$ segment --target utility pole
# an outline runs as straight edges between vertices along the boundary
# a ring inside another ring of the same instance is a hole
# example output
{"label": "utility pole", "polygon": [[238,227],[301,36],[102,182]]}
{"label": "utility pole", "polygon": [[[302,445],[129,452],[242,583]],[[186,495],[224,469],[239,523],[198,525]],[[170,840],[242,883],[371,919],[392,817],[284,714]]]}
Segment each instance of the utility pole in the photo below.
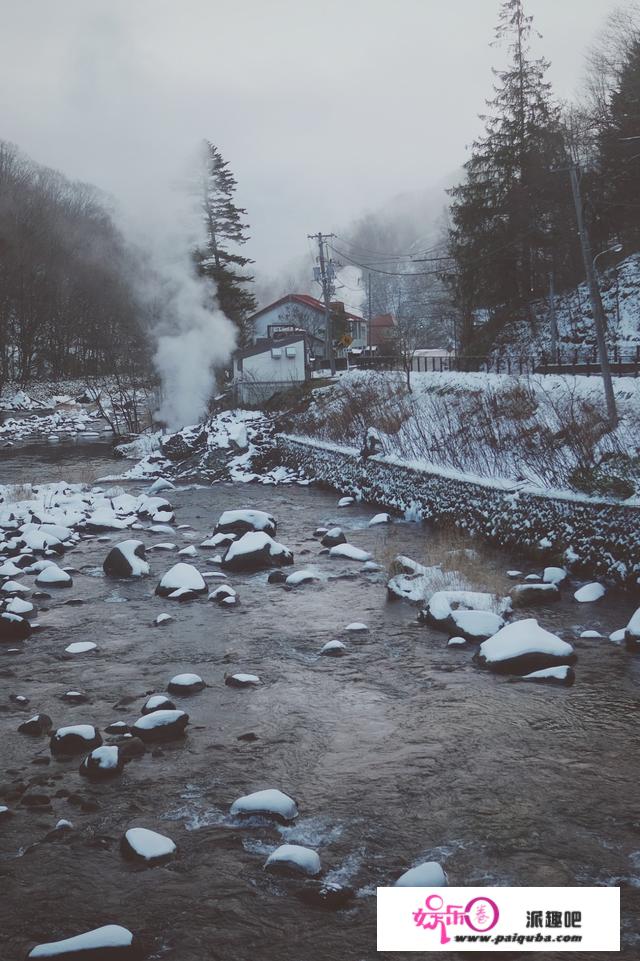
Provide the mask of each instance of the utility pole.
{"label": "utility pole", "polygon": [[325,311],[325,351],[329,363],[332,377],[336,372],[335,357],[333,347],[331,309],[331,290],[332,286],[331,279],[327,270],[324,249],[324,245],[326,240],[334,237],[336,235],[319,233],[316,235],[308,235],[309,239],[317,240],[319,253],[319,260],[321,281]]}
{"label": "utility pole", "polygon": [[580,188],[579,166],[573,162],[569,167],[569,171],[585,270],[588,282],[589,291],[595,327],[608,416],[611,430],[619,424],[605,337],[606,321],[599,288],[595,272],[589,236],[584,220],[583,206]]}
{"label": "utility pole", "polygon": [[371,273],[369,270],[368,277],[368,343],[369,355],[371,358],[371,349],[372,345],[371,334],[372,308],[372,292],[371,277]]}

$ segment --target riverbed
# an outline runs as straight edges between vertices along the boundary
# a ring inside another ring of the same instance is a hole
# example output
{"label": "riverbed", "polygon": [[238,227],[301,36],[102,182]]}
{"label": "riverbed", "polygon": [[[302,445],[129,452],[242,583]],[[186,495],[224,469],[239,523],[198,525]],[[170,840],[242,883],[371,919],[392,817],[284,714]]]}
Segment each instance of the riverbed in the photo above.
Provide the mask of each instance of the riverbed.
{"label": "riverbed", "polygon": [[[622,885],[624,960],[640,955],[640,820],[636,806],[639,662],[607,636],[627,623],[636,605],[621,592],[594,604],[578,604],[569,589],[558,604],[523,612],[576,646],[576,686],[566,689],[519,683],[478,670],[469,651],[447,648],[447,635],[418,623],[416,607],[386,600],[387,566],[398,553],[429,564],[465,550],[464,572],[476,588],[509,593],[508,569],[529,570],[524,559],[403,521],[369,528],[375,509],[362,503],[340,510],[335,493],[312,486],[221,483],[169,492],[180,526],[171,535],[137,532],[148,548],[163,540],[198,548],[194,564],[202,571],[216,571],[211,550],[199,547],[225,508],[256,507],[276,515],[279,539],[295,552],[295,569],[312,568],[318,580],[294,589],[267,583],[267,573],[229,576],[241,604],[225,611],[205,598],[181,604],[153,596],[159,576],[177,561],[176,551],[150,550],[151,577],[130,581],[105,579],[101,562],[120,535],[84,540],[63,559],[73,569],[74,587],[38,604],[40,629],[14,653],[0,652],[1,787],[14,813],[0,825],[1,958],[18,961],[30,943],[54,940],[109,923],[122,924],[144,937],[153,958],[185,961],[374,961],[376,890],[421,861],[439,860],[453,885]],[[50,715],[54,724],[134,722],[148,693],[163,692],[173,674],[194,671],[208,683],[203,692],[175,702],[191,716],[187,737],[148,751],[111,782],[95,785],[79,776],[78,763],[50,760],[48,741],[17,734],[19,723],[39,711]],[[91,482],[124,469],[103,445],[42,445],[0,451],[0,483],[41,483],[62,478]],[[317,849],[325,877],[354,890],[345,908],[332,913],[301,901],[302,882],[271,877],[262,868],[268,853],[285,841]],[[293,826],[242,825],[228,815],[236,797],[270,786],[295,797],[301,814]],[[146,869],[132,866],[119,854],[120,837],[135,825],[171,836],[179,851],[165,866]],[[371,552],[383,570],[366,574],[358,563],[323,555],[313,529],[340,524],[350,542]],[[263,683],[254,690],[225,687],[225,672],[256,673]],[[343,658],[318,657],[322,644],[337,637],[349,646]],[[63,651],[72,641],[95,640],[98,651],[71,657]],[[89,703],[70,705],[60,698],[69,689],[87,692]],[[73,822],[73,830],[45,839],[60,817]],[[21,803],[31,792],[47,796],[44,807]],[[365,622],[369,631],[354,635],[344,630],[353,621]],[[152,624],[161,611],[175,619],[161,629]],[[13,693],[30,698],[26,709],[9,700]],[[580,639],[586,629],[600,631],[602,638]]]}

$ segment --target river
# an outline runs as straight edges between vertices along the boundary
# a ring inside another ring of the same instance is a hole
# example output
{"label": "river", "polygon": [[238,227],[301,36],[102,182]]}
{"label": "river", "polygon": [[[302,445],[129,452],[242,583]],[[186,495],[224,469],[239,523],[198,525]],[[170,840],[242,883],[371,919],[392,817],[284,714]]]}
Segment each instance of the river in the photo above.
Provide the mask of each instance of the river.
{"label": "river", "polygon": [[[370,505],[338,509],[336,493],[312,487],[221,484],[171,491],[178,523],[191,525],[169,536],[138,533],[148,546],[160,540],[199,545],[224,509],[256,506],[278,518],[278,538],[295,552],[296,568],[312,567],[320,580],[292,590],[266,582],[266,574],[231,576],[242,603],[227,611],[204,599],[179,605],[153,596],[158,577],[176,561],[175,552],[150,551],[152,577],[136,581],[108,581],[100,569],[110,543],[85,539],[64,560],[75,568],[73,588],[44,602],[37,619],[42,626],[17,654],[0,653],[1,796],[23,789],[49,796],[44,808],[9,802],[15,814],[0,824],[0,936],[2,961],[21,960],[29,942],[50,941],[108,923],[121,923],[145,937],[154,958],[176,961],[369,961],[413,956],[375,954],[376,886],[388,884],[420,860],[439,860],[456,885],[622,884],[624,960],[640,956],[640,818],[637,807],[638,661],[607,639],[579,639],[586,628],[606,635],[626,624],[634,608],[630,597],[610,594],[599,604],[577,604],[569,590],[558,604],[524,613],[574,643],[578,654],[576,685],[569,689],[518,683],[477,670],[468,651],[446,648],[447,636],[418,623],[414,607],[386,601],[386,571],[365,574],[358,564],[321,555],[314,528],[339,524],[353,543],[372,552],[384,568],[398,552],[430,564],[465,546],[464,571],[476,589],[510,590],[507,569],[526,566],[523,558],[482,547],[405,521],[369,529]],[[198,672],[209,686],[201,693],[178,701],[191,717],[187,738],[148,751],[111,782],[94,785],[79,776],[78,762],[49,761],[48,741],[17,734],[18,723],[38,711],[50,714],[54,725],[134,721],[147,693],[164,691],[173,674]],[[39,444],[0,450],[0,482],[25,484],[60,479],[91,481],[123,470],[103,445]],[[300,901],[301,882],[275,878],[263,871],[265,856],[283,840],[317,849],[325,875],[354,889],[354,897],[344,910],[328,911]],[[301,814],[293,827],[242,826],[228,816],[229,805],[239,796],[271,786],[296,798]],[[145,826],[172,837],[178,855],[162,867],[141,869],[123,860],[118,847],[124,829]],[[260,675],[261,687],[243,691],[225,686],[224,673],[240,670]],[[345,640],[350,654],[339,659],[316,656],[324,643],[334,638]],[[70,658],[63,651],[71,641],[97,641],[99,652]],[[75,706],[60,699],[69,688],[86,692],[90,702]],[[60,817],[72,821],[74,829],[43,841]],[[210,550],[198,548],[197,567],[211,571]],[[368,633],[348,635],[344,629],[353,620],[368,624]],[[174,621],[158,630],[152,619],[167,610]],[[8,700],[12,693],[31,699],[25,710]]]}

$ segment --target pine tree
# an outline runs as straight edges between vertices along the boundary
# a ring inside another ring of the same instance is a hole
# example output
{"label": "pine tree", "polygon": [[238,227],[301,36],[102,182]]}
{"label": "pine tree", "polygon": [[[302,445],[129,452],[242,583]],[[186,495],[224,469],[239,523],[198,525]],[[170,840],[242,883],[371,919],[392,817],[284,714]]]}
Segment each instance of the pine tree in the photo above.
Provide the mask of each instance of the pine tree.
{"label": "pine tree", "polygon": [[207,238],[206,246],[196,250],[195,255],[199,273],[215,281],[219,308],[238,326],[240,346],[246,346],[252,336],[247,326],[248,317],[255,311],[257,306],[255,296],[246,286],[252,284],[254,278],[243,271],[253,261],[239,253],[237,249],[246,243],[248,225],[243,221],[248,212],[234,203],[237,182],[217,147],[208,141],[203,141],[202,168],[197,187]]}
{"label": "pine tree", "polygon": [[553,103],[546,75],[549,65],[545,58],[534,59],[531,54],[532,17],[525,14],[523,0],[503,0],[494,42],[508,47],[509,63],[504,70],[495,70],[494,98],[487,102],[490,112],[481,118],[485,121],[485,134],[473,144],[471,157],[465,165],[466,181],[452,190],[451,226],[448,243],[457,268],[453,282],[454,295],[463,316],[463,348],[469,349],[474,317],[481,310],[490,318],[489,331],[500,327],[519,308],[546,291],[549,271],[569,254],[559,250],[567,221],[559,212],[566,207],[567,191],[550,170],[565,159],[559,108]]}
{"label": "pine tree", "polygon": [[599,151],[598,174],[600,203],[596,202],[609,238],[618,237],[633,250],[640,248],[640,41],[636,40],[628,51],[620,69],[619,78],[611,97],[599,138]]}

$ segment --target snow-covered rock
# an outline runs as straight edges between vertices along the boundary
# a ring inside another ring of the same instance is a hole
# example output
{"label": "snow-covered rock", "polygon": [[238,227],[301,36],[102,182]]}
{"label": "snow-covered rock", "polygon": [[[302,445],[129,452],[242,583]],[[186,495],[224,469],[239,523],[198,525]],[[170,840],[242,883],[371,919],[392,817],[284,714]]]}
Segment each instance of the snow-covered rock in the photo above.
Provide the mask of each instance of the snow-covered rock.
{"label": "snow-covered rock", "polygon": [[176,705],[168,698],[162,694],[155,694],[149,696],[142,708],[141,713],[143,716],[159,710],[176,710]]}
{"label": "snow-covered rock", "polygon": [[361,633],[368,632],[369,628],[365,623],[361,622],[351,622],[346,626],[345,631],[350,632],[357,633]]}
{"label": "snow-covered rock", "polygon": [[364,562],[372,559],[372,554],[357,547],[349,543],[343,543],[330,548],[329,555],[334,558],[342,558],[359,562]]}
{"label": "snow-covered rock", "polygon": [[640,608],[638,608],[631,618],[624,631],[624,640],[627,650],[636,653],[640,648]]}
{"label": "snow-covered rock", "polygon": [[54,563],[48,566],[37,575],[35,582],[38,586],[45,586],[49,588],[53,587],[58,588],[68,588],[72,586],[73,582],[71,575],[63,570]]}
{"label": "snow-covered rock", "polygon": [[448,885],[448,879],[446,874],[440,864],[434,861],[429,861],[408,870],[397,879],[394,886],[399,887],[439,887]]}
{"label": "snow-covered rock", "polygon": [[225,676],[225,684],[228,686],[241,688],[257,686],[261,683],[259,677],[255,675],[243,673],[238,673]]}
{"label": "snow-covered rock", "polygon": [[11,600],[6,603],[5,609],[8,613],[15,614],[23,617],[27,617],[35,612],[34,605],[18,596],[14,596]]}
{"label": "snow-covered rock", "polygon": [[338,640],[331,640],[322,647],[319,653],[320,655],[325,656],[339,657],[345,655],[347,651],[346,645],[342,642]]}
{"label": "snow-covered rock", "polygon": [[126,530],[134,522],[135,518],[133,515],[129,517],[125,520],[117,517],[115,512],[108,508],[103,508],[95,511],[87,517],[85,524],[85,528],[92,533],[97,533],[110,530]]}
{"label": "snow-covered rock", "polygon": [[575,672],[573,668],[567,665],[561,665],[532,672],[521,677],[522,681],[537,683],[553,684],[561,686],[569,687],[573,685],[575,681]]}
{"label": "snow-covered rock", "polygon": [[597,639],[602,638],[602,634],[595,630],[586,630],[580,633],[580,637],[584,639]]}
{"label": "snow-covered rock", "polygon": [[145,544],[139,540],[129,539],[116,544],[108,554],[103,564],[103,570],[107,576],[122,578],[146,576],[149,572],[149,565],[145,558]]}
{"label": "snow-covered rock", "polygon": [[170,615],[165,613],[160,613],[154,620],[154,626],[158,627],[167,625],[175,619]]}
{"label": "snow-covered rock", "polygon": [[230,544],[222,560],[222,567],[235,571],[254,571],[273,566],[279,566],[292,565],[294,560],[292,552],[282,544],[276,541],[268,533],[252,531],[244,534]]}
{"label": "snow-covered rock", "polygon": [[515,586],[510,593],[512,601],[514,607],[527,607],[545,604],[560,600],[560,591],[555,583],[528,583]]}
{"label": "snow-covered rock", "polygon": [[318,580],[318,574],[311,570],[307,569],[302,569],[302,570],[294,572],[287,576],[285,583],[290,586],[297,586],[305,583],[309,583]]}
{"label": "snow-covered rock", "polygon": [[277,530],[277,522],[273,516],[263,511],[252,509],[226,510],[220,517],[215,529],[215,533],[242,535],[248,532],[262,532],[274,537]]}
{"label": "snow-covered rock", "polygon": [[149,829],[137,827],[127,830],[121,839],[121,852],[125,857],[143,862],[149,865],[164,862],[176,852],[176,845],[170,838]]}
{"label": "snow-covered rock", "polygon": [[178,556],[189,557],[196,557],[198,553],[194,545],[190,545],[178,551]]}
{"label": "snow-covered rock", "polygon": [[350,506],[354,504],[355,498],[350,496],[346,496],[339,499],[337,506],[340,508],[345,508]]}
{"label": "snow-covered rock", "polygon": [[496,673],[513,674],[521,675],[550,667],[575,663],[576,655],[572,646],[541,627],[535,619],[531,618],[513,622],[503,628],[491,638],[482,643],[476,658],[479,664]]}
{"label": "snow-covered rock", "polygon": [[606,591],[605,587],[601,584],[596,582],[585,585],[574,593],[575,600],[581,603],[590,603],[598,601],[605,595]]}
{"label": "snow-covered rock", "polygon": [[237,592],[234,588],[227,584],[223,584],[216,588],[209,594],[208,599],[215,602],[221,606],[227,607],[234,606],[238,603],[238,597]]}
{"label": "snow-covered rock", "polygon": [[452,628],[456,634],[471,642],[481,642],[493,636],[506,625],[502,616],[490,611],[474,610],[453,610],[451,614]]}
{"label": "snow-covered rock", "polygon": [[0,588],[0,592],[7,597],[26,595],[30,593],[30,588],[25,585],[13,580],[8,580]]}
{"label": "snow-covered rock", "polygon": [[113,745],[103,745],[91,751],[84,759],[79,769],[81,774],[92,780],[105,780],[120,774],[124,765],[124,761],[117,746]]}
{"label": "snow-covered rock", "polygon": [[295,801],[278,789],[265,789],[236,799],[231,806],[230,814],[243,817],[260,816],[272,817],[283,822],[290,822],[298,816],[298,809]]}
{"label": "snow-covered rock", "polygon": [[70,644],[65,648],[65,652],[72,655],[83,654],[97,649],[97,644],[94,642],[87,641],[85,642],[74,642]]}
{"label": "snow-covered rock", "polygon": [[141,956],[138,941],[128,929],[116,924],[110,924],[78,935],[54,942],[40,944],[32,948],[26,956],[26,961],[48,961],[53,958],[57,961],[137,961]]}
{"label": "snow-covered rock", "polygon": [[321,870],[321,862],[317,852],[309,848],[295,844],[283,844],[270,854],[264,865],[265,869],[303,874],[312,877],[318,875]]}
{"label": "snow-covered rock", "polygon": [[142,716],[132,725],[132,733],[140,737],[143,741],[162,740],[181,737],[184,733],[189,721],[189,715],[180,710],[158,710]]}
{"label": "snow-covered rock", "polygon": [[343,531],[340,527],[333,527],[325,532],[321,538],[320,542],[322,546],[330,548],[347,542],[347,539]]}
{"label": "snow-covered rock", "polygon": [[448,639],[447,646],[450,647],[459,647],[467,645],[467,641],[464,637],[456,636],[457,637],[452,637]]}
{"label": "snow-covered rock", "polygon": [[564,568],[556,567],[548,567],[544,569],[543,576],[543,582],[559,586],[567,579],[567,572]]}
{"label": "snow-covered rock", "polygon": [[192,673],[182,673],[173,677],[168,684],[167,689],[170,693],[182,695],[188,695],[202,691],[205,687],[205,683],[199,675]]}
{"label": "snow-covered rock", "polygon": [[46,714],[36,714],[18,726],[18,732],[32,736],[40,736],[49,732],[52,727],[52,719]]}
{"label": "snow-covered rock", "polygon": [[202,542],[200,546],[204,548],[210,548],[215,549],[224,546],[228,546],[233,540],[237,539],[237,535],[232,533],[219,533],[213,535]]}
{"label": "snow-covered rock", "polygon": [[207,592],[206,582],[198,570],[192,565],[181,562],[176,564],[164,574],[155,590],[157,596],[170,597],[177,592],[188,592],[189,597]]}
{"label": "snow-covered rock", "polygon": [[382,524],[390,524],[392,519],[389,513],[384,512],[377,514],[369,520],[369,526],[374,526]]}
{"label": "snow-covered rock", "polygon": [[52,754],[71,755],[90,751],[102,744],[102,738],[97,728],[88,724],[77,724],[58,728],[51,737],[50,746]]}
{"label": "snow-covered rock", "polygon": [[153,483],[146,493],[151,496],[155,495],[165,490],[175,490],[175,485],[165,478],[158,478]]}
{"label": "snow-covered rock", "polygon": [[31,634],[32,628],[30,623],[25,617],[5,611],[0,614],[0,642],[11,642],[26,639]]}

